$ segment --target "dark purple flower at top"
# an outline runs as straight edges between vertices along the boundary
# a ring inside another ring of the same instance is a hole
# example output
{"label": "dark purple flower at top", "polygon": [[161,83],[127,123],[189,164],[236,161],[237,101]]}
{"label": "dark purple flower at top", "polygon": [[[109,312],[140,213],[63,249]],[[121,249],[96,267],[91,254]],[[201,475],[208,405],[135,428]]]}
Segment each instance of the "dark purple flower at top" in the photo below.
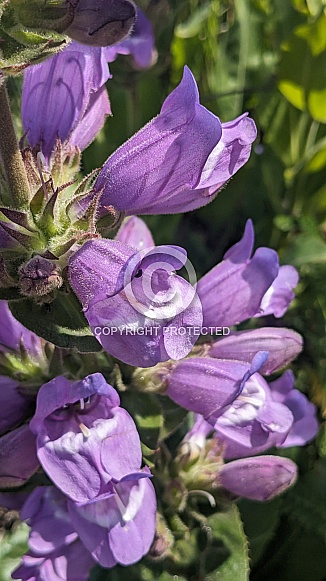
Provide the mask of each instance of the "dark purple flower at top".
{"label": "dark purple flower at top", "polygon": [[186,253],[182,248],[170,246],[161,246],[139,251],[118,241],[99,239],[86,242],[70,259],[68,270],[70,284],[83,306],[85,314],[94,334],[106,351],[128,364],[143,367],[150,367],[161,361],[165,361],[170,358],[179,360],[188,354],[198,337],[202,320],[201,306],[193,286],[174,272],[186,264]]}
{"label": "dark purple flower at top", "polygon": [[125,410],[119,407],[119,398],[117,392],[106,382],[101,374],[95,373],[80,381],[72,382],[63,377],[58,377],[43,385],[38,394],[36,412],[30,423],[30,429],[36,434],[37,451],[39,460],[45,471],[58,488],[74,501],[87,501],[96,497],[104,491],[106,486],[113,478],[118,480],[129,474],[139,470],[141,463],[141,453],[139,437],[133,420]]}
{"label": "dark purple flower at top", "polygon": [[103,49],[92,47],[88,47],[72,42],[61,52],[39,64],[28,67],[24,74],[24,78],[22,98],[22,115],[23,127],[31,147],[39,147],[48,161],[58,138],[63,142],[68,142],[71,148],[77,146],[81,149],[91,142],[103,125],[106,115],[110,113],[110,106],[104,86],[110,75]]}
{"label": "dark purple flower at top", "polygon": [[73,19],[71,25],[65,31],[66,34],[82,44],[100,47],[104,47],[119,42],[128,35],[136,17],[136,8],[133,0],[80,0],[72,2],[68,0],[68,5],[72,5]]}
{"label": "dark purple flower at top", "polygon": [[26,520],[31,529],[28,542],[29,550],[27,554],[23,556],[21,565],[13,572],[12,577],[24,581],[87,581],[90,569],[95,565],[92,557],[80,541],[71,521],[67,506],[67,500],[62,493],[54,487],[41,487],[33,490],[24,505],[21,512],[21,519]]}
{"label": "dark purple flower at top", "polygon": [[105,54],[109,63],[115,60],[119,54],[124,55],[131,55],[136,66],[140,68],[146,68],[152,65],[156,59],[157,54],[154,45],[154,36],[152,26],[150,22],[139,8],[137,8],[137,20],[129,37],[117,44],[110,46],[105,49]]}
{"label": "dark purple flower at top", "polygon": [[245,115],[229,123],[223,125],[218,118],[200,104],[197,86],[191,71],[185,66],[183,78],[180,84],[164,101],[160,114],[124,144],[107,160],[95,183],[95,192],[102,192],[100,214],[106,214],[105,207],[112,205],[116,210],[125,212],[129,215],[140,214],[162,214],[184,212],[206,205],[226,182],[248,159],[252,143],[257,135],[254,122]]}

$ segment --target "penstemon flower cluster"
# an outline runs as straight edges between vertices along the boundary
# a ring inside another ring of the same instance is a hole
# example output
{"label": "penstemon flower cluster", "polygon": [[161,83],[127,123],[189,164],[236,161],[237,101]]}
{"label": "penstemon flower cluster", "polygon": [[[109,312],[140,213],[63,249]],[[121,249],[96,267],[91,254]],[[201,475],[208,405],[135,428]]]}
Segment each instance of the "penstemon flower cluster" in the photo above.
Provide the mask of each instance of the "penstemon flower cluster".
{"label": "penstemon flower cluster", "polygon": [[[259,319],[267,314],[281,319],[293,299],[298,276],[293,266],[280,266],[276,252],[269,248],[254,249],[254,225],[248,220],[242,238],[224,254],[224,259],[198,281],[184,248],[171,245],[155,246],[151,232],[139,215],[182,213],[207,205],[247,161],[256,135],[255,122],[246,114],[224,123],[201,104],[195,78],[187,66],[179,84],[166,98],[158,115],[112,154],[102,166],[80,181],[78,177],[81,153],[97,136],[111,110],[106,84],[114,83],[107,65],[120,55],[129,55],[134,67],[145,68],[155,63],[156,53],[151,23],[129,0],[92,1],[50,3],[46,20],[35,23],[24,2],[11,2],[21,26],[66,35],[53,55],[44,52],[24,65],[21,114],[24,133],[19,154],[25,182],[17,194],[6,160],[5,149],[1,150],[0,267],[1,271],[0,390],[0,504],[17,507],[30,528],[28,550],[12,577],[24,580],[86,580],[95,562],[105,568],[136,563],[144,556],[164,559],[174,549],[172,514],[185,515],[191,495],[205,495],[212,504],[230,502],[240,496],[258,501],[269,500],[292,485],[298,469],[292,460],[265,451],[307,443],[317,434],[316,408],[295,387],[295,377],[289,369],[268,381],[268,377],[284,369],[302,350],[302,338],[289,328],[259,326]],[[189,420],[172,456],[166,453],[168,429],[163,430],[151,449],[132,402],[144,398],[164,408],[165,401]],[[251,319],[256,323],[252,329],[238,330],[238,325]],[[187,279],[177,272],[187,271]]]}

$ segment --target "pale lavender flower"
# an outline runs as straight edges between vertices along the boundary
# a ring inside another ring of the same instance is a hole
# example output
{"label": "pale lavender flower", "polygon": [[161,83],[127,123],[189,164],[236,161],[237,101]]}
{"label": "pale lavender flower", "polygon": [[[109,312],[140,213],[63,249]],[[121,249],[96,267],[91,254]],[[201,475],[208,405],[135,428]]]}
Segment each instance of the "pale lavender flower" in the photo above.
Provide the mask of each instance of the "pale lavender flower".
{"label": "pale lavender flower", "polygon": [[202,277],[198,283],[197,292],[203,307],[204,325],[211,326],[232,326],[252,317],[273,314],[278,317],[283,315],[294,296],[292,289],[297,284],[298,276],[294,268],[289,266],[279,268],[278,257],[274,250],[262,247],[257,249],[253,256],[254,232],[252,222],[248,219],[243,237],[239,242],[230,248],[224,256],[223,261]]}
{"label": "pale lavender flower", "polygon": [[41,487],[34,489],[27,499],[21,511],[21,519],[26,520],[31,529],[28,542],[29,552],[23,556],[21,565],[13,572],[12,577],[24,581],[71,581],[87,581],[90,570],[95,563],[90,554],[78,538],[67,509],[67,498],[55,488],[51,487]]}
{"label": "pale lavender flower", "polygon": [[[156,247],[139,251],[118,241],[103,239],[86,242],[70,259],[68,272],[70,284],[83,306],[86,317],[95,335],[106,351],[121,360],[131,365],[149,367],[171,358],[179,360],[187,355],[198,337],[202,320],[201,306],[193,286],[174,273],[186,263],[186,254],[182,248],[171,246]],[[179,334],[174,330],[182,327],[186,330],[184,334]]]}
{"label": "pale lavender flower", "polygon": [[[246,114],[229,123],[222,124],[219,119],[200,104],[197,86],[191,71],[185,66],[183,79],[180,84],[164,101],[160,114],[118,149],[105,163],[94,185],[95,192],[103,191],[100,201],[100,214],[106,214],[106,206],[112,205],[116,210],[125,212],[129,215],[138,214],[162,214],[188,211],[205,205],[212,200],[216,193],[249,158],[252,143],[256,136],[256,128],[254,123]],[[79,209],[84,210],[87,200],[78,203]]]}
{"label": "pale lavender flower", "polygon": [[69,502],[69,510],[72,522],[82,541],[97,562],[104,567],[112,567],[118,563],[124,565],[130,565],[138,561],[148,552],[154,537],[156,521],[156,498],[154,488],[148,477],[149,473],[148,468],[118,480],[110,482],[106,493],[95,499],[85,503],[77,503]]}
{"label": "pale lavender flower", "polygon": [[0,332],[0,352],[4,353],[8,351],[20,353],[22,347],[31,357],[38,357],[42,351],[42,340],[32,332],[27,329],[13,317],[6,301],[0,300],[0,317],[1,321]]}
{"label": "pale lavender flower", "polygon": [[31,148],[38,147],[48,161],[58,138],[70,148],[77,146],[81,149],[86,147],[94,138],[103,125],[106,115],[110,113],[110,105],[104,85],[110,75],[103,48],[87,47],[72,41],[63,51],[39,64],[28,67],[24,74],[24,78],[22,98],[22,122]]}
{"label": "pale lavender flower", "polygon": [[130,415],[119,406],[119,395],[104,379],[100,373],[95,373],[80,381],[72,382],[63,377],[58,377],[43,385],[38,393],[36,412],[30,423],[30,429],[36,434],[37,454],[42,467],[57,487],[71,499],[78,502],[86,502],[105,492],[105,487],[113,479],[118,480],[132,473],[139,471],[141,463],[141,453],[139,437],[134,423]]}

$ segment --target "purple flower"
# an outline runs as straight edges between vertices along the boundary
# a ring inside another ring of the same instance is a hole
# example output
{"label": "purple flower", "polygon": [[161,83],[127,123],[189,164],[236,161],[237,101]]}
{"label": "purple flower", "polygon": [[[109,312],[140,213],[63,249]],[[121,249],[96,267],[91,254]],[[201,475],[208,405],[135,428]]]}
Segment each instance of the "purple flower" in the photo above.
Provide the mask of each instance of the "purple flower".
{"label": "purple flower", "polygon": [[278,445],[279,447],[302,446],[313,439],[316,435],[319,427],[318,421],[316,415],[316,406],[308,400],[306,396],[298,390],[294,388],[294,375],[289,369],[278,379],[270,383],[271,396],[273,400],[286,406],[291,412],[293,416],[293,424],[284,442]]}
{"label": "purple flower", "polygon": [[231,247],[224,256],[224,260],[210,271],[198,282],[197,291],[203,307],[204,325],[211,326],[232,326],[254,316],[261,316],[267,314],[275,314],[275,316],[282,316],[293,298],[292,288],[297,284],[297,273],[293,267],[287,266],[279,269],[278,258],[274,250],[267,248],[258,248],[252,257],[254,234],[252,222],[248,220],[243,238],[238,243]]}
{"label": "purple flower", "polygon": [[137,17],[136,22],[131,34],[128,38],[117,44],[106,48],[104,52],[109,63],[115,60],[119,54],[124,55],[131,55],[136,66],[140,68],[146,68],[151,66],[155,62],[157,55],[154,45],[154,36],[152,26],[150,22],[139,8],[137,8]]}
{"label": "purple flower", "polygon": [[110,113],[110,105],[104,85],[110,75],[103,49],[88,47],[72,42],[61,52],[39,64],[28,67],[24,74],[24,80],[22,98],[22,116],[23,126],[31,147],[39,147],[48,161],[58,138],[72,148],[77,146],[81,149],[87,146],[94,138],[103,125],[106,115]]}
{"label": "purple flower", "polygon": [[8,351],[15,351],[20,354],[21,348],[25,349],[31,357],[38,357],[42,351],[42,340],[33,333],[27,329],[13,317],[6,301],[0,300],[0,317],[1,321],[0,332],[0,352],[4,353]]}
{"label": "purple flower", "polygon": [[[179,247],[167,246],[156,247],[137,252],[132,248],[118,241],[100,239],[87,242],[71,257],[69,264],[69,278],[71,286],[84,307],[85,315],[95,335],[106,351],[121,360],[131,365],[149,367],[168,359],[181,359],[189,353],[199,334],[202,319],[200,302],[196,295],[194,287],[174,273],[186,263],[185,251]],[[177,332],[180,327],[186,332],[182,334]]]}
{"label": "purple flower", "polygon": [[132,473],[139,471],[141,463],[141,453],[139,437],[133,420],[125,410],[119,407],[120,402],[117,392],[106,382],[101,374],[96,373],[73,383],[62,377],[58,377],[43,385],[38,394],[36,411],[29,428],[36,434],[37,452],[39,460],[44,470],[59,489],[74,501],[83,502],[93,499],[104,492],[112,479],[118,480]]}
{"label": "purple flower", "polygon": [[95,183],[95,192],[103,191],[100,201],[102,207],[101,214],[105,214],[105,207],[111,205],[117,210],[125,212],[129,215],[138,214],[162,214],[188,211],[205,205],[213,199],[214,195],[248,159],[252,143],[257,135],[254,122],[245,115],[229,123],[221,124],[219,119],[200,104],[197,86],[193,76],[189,69],[185,67],[183,79],[180,84],[164,101],[160,114],[117,150],[106,162]]}
{"label": "purple flower", "polygon": [[24,421],[32,411],[33,408],[31,399],[21,394],[19,390],[20,386],[18,382],[8,377],[0,376],[0,436]]}
{"label": "purple flower", "polygon": [[258,454],[276,445],[282,444],[285,440],[293,425],[294,419],[292,412],[287,405],[273,400],[269,386],[259,373],[255,373],[246,381],[241,393],[218,418],[211,416],[206,419],[213,427],[215,431],[215,437],[224,444],[225,448],[224,454],[225,458],[239,458]]}
{"label": "purple flower", "polygon": [[202,415],[214,425],[216,420],[241,395],[250,377],[257,372],[266,359],[267,353],[257,353],[250,364],[235,361],[219,360],[208,358],[191,357],[176,364],[172,371],[166,375],[166,394],[174,401],[186,409]]}
{"label": "purple flower", "polygon": [[71,521],[67,508],[67,499],[54,487],[41,487],[33,490],[24,505],[21,512],[21,518],[27,522],[32,529],[28,540],[29,552],[23,557],[21,565],[13,572],[12,577],[24,581],[82,581],[86,581],[94,562],[91,556],[80,541]]}
{"label": "purple flower", "polygon": [[289,459],[276,456],[260,456],[253,458],[247,458],[233,461],[223,466],[218,475],[219,483],[225,488],[237,496],[241,496],[250,499],[260,501],[266,501],[273,498],[293,485],[297,477],[297,468],[294,462]]}
{"label": "purple flower", "polygon": [[36,454],[35,436],[30,431],[28,425],[24,425],[4,435],[0,439],[0,488],[12,488],[21,486],[35,473],[38,468],[39,464]]}
{"label": "purple flower", "polygon": [[235,332],[209,345],[208,356],[219,359],[236,360],[243,361],[249,363],[257,351],[268,351],[268,356],[260,371],[263,374],[269,375],[289,364],[302,350],[302,337],[295,331],[285,328],[262,327],[264,328]]}
{"label": "purple flower", "polygon": [[97,562],[104,567],[112,567],[116,564],[130,565],[138,561],[148,552],[154,537],[155,531],[156,500],[155,493],[152,483],[148,479],[149,472],[146,468],[143,472],[139,472],[124,478],[119,481],[111,481],[106,494],[89,502],[76,504],[70,501],[69,508],[72,522],[82,541]]}

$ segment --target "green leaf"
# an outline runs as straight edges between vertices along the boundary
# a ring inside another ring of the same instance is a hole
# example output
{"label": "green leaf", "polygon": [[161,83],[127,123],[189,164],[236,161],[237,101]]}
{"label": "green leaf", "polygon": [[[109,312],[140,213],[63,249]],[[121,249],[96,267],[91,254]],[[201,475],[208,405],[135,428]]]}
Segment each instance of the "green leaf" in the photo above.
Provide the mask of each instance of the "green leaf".
{"label": "green leaf", "polygon": [[313,24],[309,24],[298,27],[287,42],[283,46],[283,53],[280,65],[278,86],[283,95],[287,98],[289,102],[302,111],[308,110],[313,119],[326,124],[326,75],[321,73],[326,70],[326,15],[323,11],[320,16]]}
{"label": "green leaf", "polygon": [[26,327],[44,339],[62,348],[75,348],[81,352],[96,352],[102,349],[100,345],[93,335],[83,314],[81,305],[73,293],[69,293],[59,292],[57,297],[52,303],[45,305],[39,306],[32,300],[26,299],[9,303],[10,308],[13,315],[18,320]]}
{"label": "green leaf", "polygon": [[14,532],[6,534],[0,541],[0,581],[10,581],[12,572],[19,564],[21,557],[27,550],[27,540],[29,528],[26,524],[21,524]]}
{"label": "green leaf", "polygon": [[[212,531],[213,538],[223,543],[224,548],[228,555],[216,571],[209,574],[205,577],[205,581],[217,581],[221,580],[226,581],[249,581],[249,566],[248,543],[244,533],[241,518],[238,509],[233,503],[229,508],[208,518],[208,525]],[[209,550],[205,557],[207,570],[210,561],[213,556]]]}
{"label": "green leaf", "polygon": [[301,234],[296,237],[292,243],[287,248],[282,258],[282,262],[292,264],[297,267],[313,263],[326,263],[326,243],[321,238],[316,235]]}
{"label": "green leaf", "polygon": [[157,446],[160,434],[163,424],[162,412],[161,407],[155,395],[146,393],[128,391],[120,394],[122,406],[127,409],[132,416],[136,424],[142,443],[153,451]]}

